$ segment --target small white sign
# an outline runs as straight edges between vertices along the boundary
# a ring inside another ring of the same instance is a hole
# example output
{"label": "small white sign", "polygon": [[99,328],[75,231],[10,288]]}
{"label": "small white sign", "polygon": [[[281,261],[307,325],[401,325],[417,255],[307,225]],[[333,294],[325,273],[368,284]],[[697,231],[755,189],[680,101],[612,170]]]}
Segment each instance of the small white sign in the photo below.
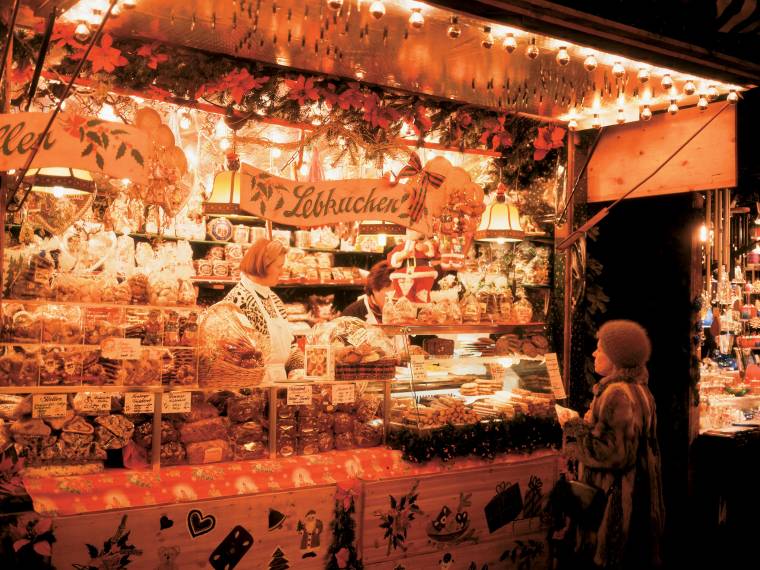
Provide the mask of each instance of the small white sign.
{"label": "small white sign", "polygon": [[61,418],[66,416],[67,404],[67,394],[33,394],[32,411],[32,418]]}
{"label": "small white sign", "polygon": [[547,353],[545,359],[547,370],[552,390],[556,399],[564,399],[567,397],[565,391],[564,386],[560,372],[558,361],[556,353]]}
{"label": "small white sign", "polygon": [[348,334],[347,340],[351,345],[355,346],[359,346],[365,343],[366,339],[367,341],[368,334],[367,330],[363,328],[359,328],[349,335]]}
{"label": "small white sign", "polygon": [[162,401],[162,413],[189,413],[191,410],[191,392],[167,392],[163,394]]}
{"label": "small white sign", "polygon": [[349,404],[355,402],[356,397],[355,384],[351,383],[347,383],[343,384],[332,384],[332,404],[336,405],[339,404]]}
{"label": "small white sign", "polygon": [[491,376],[494,381],[498,380],[499,381],[503,381],[506,369],[506,368],[500,364],[496,363],[492,363],[490,366],[490,370]]}
{"label": "small white sign", "polygon": [[77,406],[80,411],[85,412],[110,412],[111,408],[111,394],[103,392],[85,392],[80,394]]}
{"label": "small white sign", "polygon": [[411,355],[410,359],[411,363],[411,372],[413,381],[425,381],[427,378],[427,372],[425,368],[425,360],[424,355]]}
{"label": "small white sign", "polygon": [[143,392],[127,392],[125,395],[124,414],[139,414],[154,413],[154,394]]}
{"label": "small white sign", "polygon": [[287,405],[292,406],[307,406],[312,404],[312,385],[293,385],[287,387]]}
{"label": "small white sign", "polygon": [[139,338],[133,339],[134,338],[124,339],[111,337],[103,340],[101,344],[101,353],[104,358],[116,360],[139,360],[142,356],[142,350]]}

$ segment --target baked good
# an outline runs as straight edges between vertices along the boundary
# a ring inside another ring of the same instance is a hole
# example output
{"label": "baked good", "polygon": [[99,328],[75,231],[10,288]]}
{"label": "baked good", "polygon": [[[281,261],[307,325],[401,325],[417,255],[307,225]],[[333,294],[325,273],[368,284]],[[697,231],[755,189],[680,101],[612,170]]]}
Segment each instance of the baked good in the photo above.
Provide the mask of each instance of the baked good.
{"label": "baked good", "polygon": [[102,416],[95,418],[96,428],[96,440],[106,449],[120,449],[127,445],[132,438],[134,431],[134,424],[122,415],[112,415]]}
{"label": "baked good", "polygon": [[296,451],[295,441],[294,437],[284,435],[283,437],[278,437],[277,442],[277,452],[278,456],[283,457],[289,457],[294,455]]}
{"label": "baked good", "polygon": [[319,441],[316,432],[312,435],[299,437],[298,442],[298,455],[313,455],[319,453]]}
{"label": "baked good", "polygon": [[234,425],[231,430],[231,438],[237,443],[260,442],[264,440],[264,429],[261,423],[252,421]]}
{"label": "baked good", "polygon": [[250,441],[252,442],[238,443],[233,443],[233,452],[235,460],[245,460],[262,459],[267,457],[269,452],[268,445],[260,441]]}
{"label": "baked good", "polygon": [[246,422],[251,420],[260,416],[263,410],[264,402],[262,398],[257,396],[241,396],[227,400],[227,415],[231,421],[240,422]]}
{"label": "baked good", "polygon": [[340,450],[344,450],[351,449],[355,448],[353,434],[350,430],[349,432],[337,433],[334,440],[335,442],[335,449]]}
{"label": "baked good", "polygon": [[185,446],[188,463],[193,464],[204,464],[231,460],[233,456],[232,449],[227,441],[222,439],[211,440],[189,443]]}
{"label": "baked good", "polygon": [[369,422],[356,422],[354,426],[354,441],[357,447],[362,448],[378,446],[382,442],[383,434],[383,425],[381,421],[371,421]]}
{"label": "baked good", "polygon": [[85,475],[99,473],[104,470],[104,464],[100,461],[92,461],[84,463],[76,464],[33,466],[27,466],[24,470],[24,476],[30,478],[53,477],[64,477]]}
{"label": "baked good", "polygon": [[183,424],[180,429],[180,440],[187,445],[191,443],[219,439],[225,439],[227,435],[226,425],[223,419],[216,417]]}
{"label": "baked good", "polygon": [[41,419],[26,419],[24,420],[18,420],[12,423],[10,427],[11,436],[16,443],[24,444],[46,438],[51,437],[51,428]]}
{"label": "baked good", "polygon": [[329,451],[333,449],[335,444],[333,432],[319,432],[317,436],[319,451],[324,452]]}
{"label": "baked good", "polygon": [[350,414],[342,412],[334,413],[333,422],[334,426],[333,427],[335,433],[338,434],[350,432],[353,430],[354,418]]}
{"label": "baked good", "polygon": [[187,457],[185,447],[178,440],[166,443],[162,443],[160,453],[160,463],[163,465],[177,465],[185,462]]}

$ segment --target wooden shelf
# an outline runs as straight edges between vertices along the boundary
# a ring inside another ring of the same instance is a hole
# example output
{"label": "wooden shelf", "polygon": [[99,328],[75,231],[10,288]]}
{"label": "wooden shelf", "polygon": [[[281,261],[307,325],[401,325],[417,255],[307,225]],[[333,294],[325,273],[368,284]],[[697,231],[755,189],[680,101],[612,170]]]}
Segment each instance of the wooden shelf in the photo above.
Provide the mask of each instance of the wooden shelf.
{"label": "wooden shelf", "polygon": [[528,330],[537,331],[541,331],[545,328],[545,323],[540,322],[522,323],[476,323],[436,325],[375,325],[382,329],[386,334],[393,335],[424,335],[447,334],[471,334],[475,333],[488,334],[503,334],[518,331],[524,331]]}

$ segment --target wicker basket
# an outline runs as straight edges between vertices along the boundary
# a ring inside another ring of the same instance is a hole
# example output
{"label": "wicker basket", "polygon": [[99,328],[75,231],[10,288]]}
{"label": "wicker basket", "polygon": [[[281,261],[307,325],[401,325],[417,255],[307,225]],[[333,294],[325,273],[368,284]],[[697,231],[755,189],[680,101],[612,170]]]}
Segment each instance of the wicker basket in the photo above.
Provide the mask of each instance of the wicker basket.
{"label": "wicker basket", "polygon": [[201,357],[199,365],[199,386],[203,388],[214,388],[227,389],[249,387],[256,387],[262,383],[265,373],[265,368],[242,368],[221,359],[215,358]]}

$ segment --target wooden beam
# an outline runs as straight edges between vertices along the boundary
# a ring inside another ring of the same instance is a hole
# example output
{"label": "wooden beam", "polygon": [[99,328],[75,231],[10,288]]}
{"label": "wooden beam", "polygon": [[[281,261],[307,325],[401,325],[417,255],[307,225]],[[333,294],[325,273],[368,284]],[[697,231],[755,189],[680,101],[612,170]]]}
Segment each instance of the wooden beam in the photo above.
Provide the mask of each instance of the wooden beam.
{"label": "wooden beam", "polygon": [[[694,108],[681,110],[677,117],[657,115],[648,123],[638,122],[620,126],[609,127],[603,135],[588,168],[588,202],[614,201],[653,172],[672,153],[720,110],[714,105],[702,112]],[[700,133],[659,172],[634,193],[631,198],[722,188],[735,187],[738,183],[736,137],[736,107],[728,108]]]}

